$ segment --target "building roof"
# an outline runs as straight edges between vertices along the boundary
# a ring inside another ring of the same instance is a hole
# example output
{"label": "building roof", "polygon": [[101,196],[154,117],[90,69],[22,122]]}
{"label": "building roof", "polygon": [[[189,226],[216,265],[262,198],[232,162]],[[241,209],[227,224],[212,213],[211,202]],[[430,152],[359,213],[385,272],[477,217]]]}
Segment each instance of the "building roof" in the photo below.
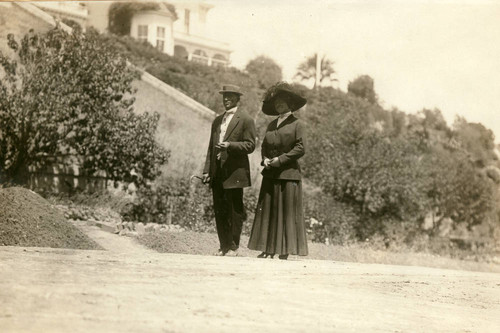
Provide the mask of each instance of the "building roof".
{"label": "building roof", "polygon": [[173,17],[175,21],[178,17],[177,16],[174,5],[168,3],[162,2],[160,4],[160,9],[159,11],[166,13],[167,13]]}

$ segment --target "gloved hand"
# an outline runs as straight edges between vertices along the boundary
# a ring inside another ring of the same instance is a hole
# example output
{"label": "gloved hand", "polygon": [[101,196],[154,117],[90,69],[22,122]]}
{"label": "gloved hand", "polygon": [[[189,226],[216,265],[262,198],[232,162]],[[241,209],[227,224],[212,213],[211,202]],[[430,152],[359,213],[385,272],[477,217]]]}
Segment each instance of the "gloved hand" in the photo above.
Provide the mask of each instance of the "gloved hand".
{"label": "gloved hand", "polygon": [[210,177],[208,173],[204,173],[202,178],[202,182],[205,184],[209,183],[210,181]]}

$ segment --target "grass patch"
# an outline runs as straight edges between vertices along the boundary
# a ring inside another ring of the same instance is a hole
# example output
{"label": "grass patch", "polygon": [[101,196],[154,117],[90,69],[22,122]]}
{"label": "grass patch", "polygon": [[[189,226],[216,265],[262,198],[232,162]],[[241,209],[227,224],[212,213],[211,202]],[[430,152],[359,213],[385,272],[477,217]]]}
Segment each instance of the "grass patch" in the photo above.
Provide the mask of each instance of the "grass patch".
{"label": "grass patch", "polygon": [[[322,260],[397,265],[419,266],[472,271],[495,272],[500,273],[500,265],[492,263],[453,259],[425,253],[380,251],[366,248],[361,245],[342,246],[328,245],[317,243],[309,243],[309,253],[308,257],[289,256],[292,260],[301,258]],[[200,255],[213,255],[219,247],[217,235],[210,233],[199,233],[187,231],[174,233],[166,232],[145,234],[138,237],[140,243],[160,253],[174,253]],[[248,240],[248,236],[242,236],[240,246],[239,255],[246,257],[255,257],[261,252],[250,250],[246,247]]]}
{"label": "grass patch", "polygon": [[13,187],[9,188],[0,188],[0,245],[8,246],[44,247],[59,248],[82,249],[102,249],[99,245],[89,238],[82,232],[66,220],[60,211],[39,195],[27,189],[19,187]]}

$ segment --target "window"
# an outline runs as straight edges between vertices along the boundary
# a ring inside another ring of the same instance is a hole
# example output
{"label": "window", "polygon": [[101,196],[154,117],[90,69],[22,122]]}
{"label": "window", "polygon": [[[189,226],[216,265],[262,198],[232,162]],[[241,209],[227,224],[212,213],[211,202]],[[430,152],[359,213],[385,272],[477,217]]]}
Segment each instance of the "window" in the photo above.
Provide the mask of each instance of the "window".
{"label": "window", "polygon": [[146,25],[139,25],[138,28],[138,39],[141,41],[147,41],[148,35],[148,26]]}
{"label": "window", "polygon": [[184,18],[184,22],[186,33],[189,34],[190,17],[190,11],[189,9],[185,9]]}
{"label": "window", "polygon": [[165,28],[163,27],[157,27],[157,34],[156,47],[159,51],[163,52],[164,51],[165,41]]}

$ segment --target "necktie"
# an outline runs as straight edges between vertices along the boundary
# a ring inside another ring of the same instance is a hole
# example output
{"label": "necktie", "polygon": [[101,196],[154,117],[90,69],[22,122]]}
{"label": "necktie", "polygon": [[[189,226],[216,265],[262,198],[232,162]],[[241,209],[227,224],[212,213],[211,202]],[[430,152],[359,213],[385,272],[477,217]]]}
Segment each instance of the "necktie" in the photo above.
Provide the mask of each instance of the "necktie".
{"label": "necktie", "polygon": [[[226,131],[227,133],[227,128],[229,124],[230,115],[234,115],[234,112],[231,111],[231,112],[226,111],[223,117],[221,124],[221,130],[219,140],[219,142],[223,142],[223,138],[224,138]],[[217,159],[220,160],[223,154],[227,153],[224,150],[223,152],[219,151],[217,154]]]}

